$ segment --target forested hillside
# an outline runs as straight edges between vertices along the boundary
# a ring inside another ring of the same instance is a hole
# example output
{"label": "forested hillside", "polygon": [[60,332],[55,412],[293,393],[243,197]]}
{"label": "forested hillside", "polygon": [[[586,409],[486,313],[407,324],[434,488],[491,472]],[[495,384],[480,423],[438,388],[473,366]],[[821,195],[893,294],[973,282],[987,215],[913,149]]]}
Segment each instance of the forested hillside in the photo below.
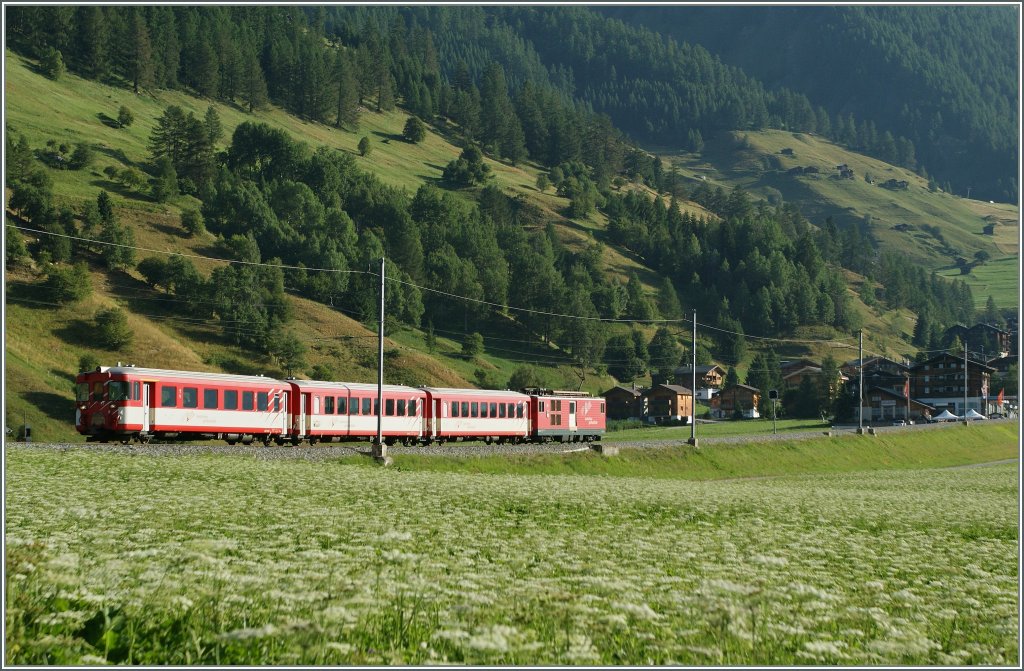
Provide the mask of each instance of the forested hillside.
{"label": "forested hillside", "polygon": [[[131,340],[122,307],[149,320],[159,299],[159,318],[215,325],[215,337],[239,355],[209,354],[205,364],[239,370],[242,356],[264,361],[286,374],[332,376],[326,355],[313,367],[308,324],[333,311],[375,327],[377,259],[387,256],[387,333],[434,354],[438,330],[461,348],[460,374],[486,387],[545,382],[529,365],[509,377],[513,363],[570,364],[580,380],[634,380],[654,371],[665,375],[682,360],[685,329],[669,323],[697,308],[705,325],[697,359],[744,368],[750,357],[746,335],[786,338],[811,328],[818,338],[845,337],[885,310],[927,312],[930,320],[914,345],[940,348],[943,327],[975,316],[975,299],[966,283],[905,266],[880,246],[869,225],[809,219],[791,204],[695,180],[635,143],[637,139],[683,144],[691,155],[734,128],[821,128],[830,115],[797,92],[769,90],[705,52],[579,8],[381,7],[9,7],[8,95],[6,264],[17,277],[19,297],[59,311],[86,301],[97,278],[150,293],[140,310],[132,293],[84,317],[112,353]],[[503,337],[519,343],[503,365],[482,364],[483,334],[496,352]],[[883,347],[910,352],[909,332],[893,326]],[[169,258],[142,238],[195,253]],[[427,366],[418,360],[405,379],[422,383]],[[48,114],[39,106],[42,99],[63,101]]]}
{"label": "forested hillside", "polygon": [[[1017,200],[1016,168],[1019,160],[1019,7],[967,5],[951,6],[766,7],[608,8],[601,12],[702,47],[729,64],[737,66],[770,88],[782,87],[805,94],[815,107],[823,107],[833,119],[831,132],[836,135],[835,119],[851,115],[875,125],[876,133],[908,138],[915,150],[916,159],[941,186],[948,183],[956,193],[1009,202]],[[889,160],[890,148],[880,147],[879,157]]]}

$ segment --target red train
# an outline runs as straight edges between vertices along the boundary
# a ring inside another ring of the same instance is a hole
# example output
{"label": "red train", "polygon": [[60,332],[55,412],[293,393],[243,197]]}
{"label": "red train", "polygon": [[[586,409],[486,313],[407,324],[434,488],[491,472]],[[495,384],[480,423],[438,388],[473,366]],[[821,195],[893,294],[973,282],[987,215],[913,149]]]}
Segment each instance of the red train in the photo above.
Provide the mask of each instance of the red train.
{"label": "red train", "polygon": [[[91,441],[125,441],[221,439],[230,444],[260,442],[268,444],[370,441],[376,439],[378,410],[377,385],[342,382],[329,382],[139,368],[127,365],[80,373],[76,380],[76,429]],[[382,435],[388,445],[400,442],[407,445],[479,440],[489,443],[586,442],[599,439],[605,432],[605,401],[581,392],[519,392],[384,385]]]}

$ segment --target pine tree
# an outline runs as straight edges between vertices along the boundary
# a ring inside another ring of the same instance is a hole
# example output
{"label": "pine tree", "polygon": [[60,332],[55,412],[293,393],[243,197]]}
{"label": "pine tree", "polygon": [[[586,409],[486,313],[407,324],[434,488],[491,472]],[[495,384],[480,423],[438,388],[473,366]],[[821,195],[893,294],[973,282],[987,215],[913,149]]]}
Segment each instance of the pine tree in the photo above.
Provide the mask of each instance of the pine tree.
{"label": "pine tree", "polygon": [[153,59],[153,52],[148,30],[142,8],[137,8],[132,12],[130,23],[127,69],[128,77],[132,82],[134,92],[138,94],[140,89],[153,87],[155,79],[155,67]]}
{"label": "pine tree", "polygon": [[352,72],[352,66],[346,53],[340,50],[335,55],[333,76],[336,89],[336,111],[335,126],[340,127],[344,125],[352,129],[358,126],[359,112],[359,95],[357,82]]}
{"label": "pine tree", "polygon": [[242,95],[247,104],[249,113],[264,108],[268,102],[267,86],[262,69],[253,48],[249,48],[244,52],[241,70],[241,83]]}

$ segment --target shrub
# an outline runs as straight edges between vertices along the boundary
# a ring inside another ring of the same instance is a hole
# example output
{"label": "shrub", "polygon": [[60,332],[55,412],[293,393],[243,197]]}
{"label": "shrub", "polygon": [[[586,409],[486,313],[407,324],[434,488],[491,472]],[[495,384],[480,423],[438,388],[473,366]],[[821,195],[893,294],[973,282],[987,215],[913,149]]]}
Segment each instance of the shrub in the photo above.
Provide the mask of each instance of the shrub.
{"label": "shrub", "polygon": [[91,147],[84,143],[77,145],[68,163],[70,169],[79,170],[88,167],[93,162],[95,155]]}
{"label": "shrub", "polygon": [[130,344],[134,335],[129,325],[124,311],[118,308],[112,308],[97,312],[95,319],[97,327],[97,340],[99,344],[109,349],[120,349]]}
{"label": "shrub", "polygon": [[202,215],[198,210],[193,209],[189,209],[182,212],[181,218],[181,222],[184,229],[191,237],[195,237],[204,234],[206,230]]}
{"label": "shrub", "polygon": [[122,105],[119,109],[117,117],[118,124],[123,128],[131,125],[134,121],[134,117],[131,111],[126,106]]}
{"label": "shrub", "polygon": [[360,139],[358,146],[358,150],[360,155],[365,157],[370,154],[372,149],[370,139],[365,136]]}
{"label": "shrub", "polygon": [[47,279],[44,285],[50,298],[58,304],[71,304],[82,300],[92,293],[91,279],[87,267],[83,261],[70,267],[66,266],[58,266],[51,269],[48,274]]}
{"label": "shrub", "polygon": [[425,139],[427,130],[425,124],[418,118],[414,116],[410,116],[406,122],[403,131],[403,135],[408,142],[415,143],[419,143]]}
{"label": "shrub", "polygon": [[482,335],[478,331],[467,335],[465,341],[463,342],[462,353],[467,357],[474,357],[480,354],[484,351],[484,341]]}
{"label": "shrub", "polygon": [[40,64],[44,75],[49,78],[56,81],[60,79],[66,71],[66,67],[61,52],[53,47],[49,47],[44,54]]}

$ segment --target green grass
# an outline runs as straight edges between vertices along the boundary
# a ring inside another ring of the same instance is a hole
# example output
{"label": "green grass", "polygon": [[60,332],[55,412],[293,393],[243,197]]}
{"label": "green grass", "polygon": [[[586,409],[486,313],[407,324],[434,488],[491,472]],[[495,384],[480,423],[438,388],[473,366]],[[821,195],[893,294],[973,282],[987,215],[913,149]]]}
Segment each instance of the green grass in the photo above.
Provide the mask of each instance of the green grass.
{"label": "green grass", "polygon": [[[823,450],[820,464],[843,472],[862,450],[892,456],[891,469],[714,482],[684,479],[573,475],[434,473],[289,459],[265,460],[239,455],[151,456],[10,446],[6,452],[6,664],[285,665],[797,665],[1015,665],[1019,661],[1017,465],[942,471],[920,467],[996,457],[984,444],[995,441],[1013,453],[1011,429],[957,445],[965,432],[949,430],[950,440],[920,442],[917,468],[899,453],[914,449],[865,438],[860,449],[846,442]],[[706,450],[728,460],[729,448]]]}
{"label": "green grass", "polygon": [[394,456],[396,466],[401,470],[466,473],[537,475],[563,474],[669,478],[700,480],[887,469],[941,467],[1005,459],[1017,456],[1019,424],[952,426],[922,431],[890,432],[872,436],[849,435],[840,437],[715,445],[711,442],[693,449],[681,435],[679,445],[660,448],[622,449],[617,457],[607,457],[591,452],[505,456],[432,457],[403,454]]}
{"label": "green grass", "polygon": [[[717,437],[758,434],[770,434],[774,431],[772,419],[762,419],[748,420],[729,420],[710,423],[697,422],[696,432],[698,437]],[[670,427],[656,426],[646,426],[616,431],[610,431],[603,442],[616,442],[650,440],[688,440],[691,434],[691,427],[687,426]],[[808,431],[820,431],[829,427],[828,425],[818,421],[802,419],[778,419],[776,425],[779,432]]]}
{"label": "green grass", "polygon": [[943,276],[964,281],[970,286],[977,308],[983,309],[989,296],[993,297],[997,305],[1001,308],[1018,307],[1020,283],[1019,270],[1020,259],[1016,256],[1008,256],[989,261],[973,268],[969,274],[961,275],[959,269],[951,269],[938,272]]}

